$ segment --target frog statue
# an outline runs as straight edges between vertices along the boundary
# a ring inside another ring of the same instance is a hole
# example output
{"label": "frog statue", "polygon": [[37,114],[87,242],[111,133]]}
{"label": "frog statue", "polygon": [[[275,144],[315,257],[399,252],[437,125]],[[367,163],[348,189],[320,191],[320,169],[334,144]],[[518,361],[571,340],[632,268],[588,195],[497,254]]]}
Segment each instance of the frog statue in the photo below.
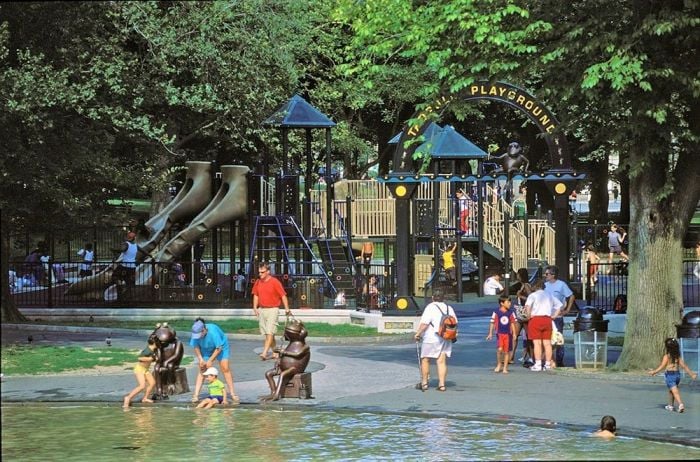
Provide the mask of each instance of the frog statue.
{"label": "frog statue", "polygon": [[[284,332],[284,337],[289,343],[284,349],[276,351],[279,356],[273,369],[268,370],[265,374],[267,380],[271,391],[270,395],[262,396],[261,401],[276,401],[281,397],[282,391],[296,374],[300,374],[304,372],[310,360],[310,348],[305,342],[308,333],[302,321],[294,320],[286,324]],[[277,384],[275,384],[273,377],[279,374],[279,379]]]}
{"label": "frog statue", "polygon": [[184,369],[179,367],[184,353],[184,344],[176,337],[176,331],[166,323],[157,323],[154,331],[150,334],[149,339],[154,339],[157,346],[154,374],[156,381],[155,399],[167,399],[169,395],[187,392],[189,391],[186,375]]}

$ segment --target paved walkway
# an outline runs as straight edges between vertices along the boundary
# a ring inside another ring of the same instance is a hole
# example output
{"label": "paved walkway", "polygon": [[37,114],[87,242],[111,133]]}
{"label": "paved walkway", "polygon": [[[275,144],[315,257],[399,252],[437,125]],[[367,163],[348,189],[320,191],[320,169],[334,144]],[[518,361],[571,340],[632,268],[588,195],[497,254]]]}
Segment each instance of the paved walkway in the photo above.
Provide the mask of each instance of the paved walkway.
{"label": "paved walkway", "polygon": [[[509,375],[492,373],[495,360],[495,342],[484,341],[488,326],[487,317],[479,316],[461,319],[459,342],[454,345],[445,393],[437,392],[435,378],[431,379],[430,390],[422,392],[414,387],[419,381],[418,361],[415,344],[408,335],[383,341],[360,342],[343,339],[307,339],[312,348],[312,360],[308,370],[313,372],[313,400],[284,399],[283,404],[412,413],[425,416],[448,415],[553,426],[561,425],[578,429],[595,429],[602,416],[608,414],[616,417],[621,434],[682,443],[700,447],[700,385],[684,377],[681,390],[687,411],[682,414],[664,411],[667,391],[661,376],[653,377],[635,373],[594,372],[565,368],[554,371],[536,373],[514,364]],[[123,395],[135,385],[130,367],[108,373],[92,372],[46,376],[16,376],[3,378],[1,392],[2,401],[88,401],[111,402],[120,406]],[[257,359],[262,343],[258,336],[234,335],[232,339],[232,362],[237,393],[242,398],[242,405],[258,405],[258,396],[269,392],[263,373],[273,365]],[[31,333],[36,344],[60,344],[103,347],[108,329],[58,328],[51,326],[46,328],[4,324],[2,328],[2,343],[25,342]],[[147,332],[110,329],[113,347],[140,349],[144,344]],[[189,402],[191,394],[172,396],[169,402]],[[190,387],[194,385],[194,368],[190,366],[188,372]],[[567,363],[573,363],[573,346],[567,349]],[[620,352],[611,347],[608,356],[612,362]],[[192,355],[192,349],[186,345],[185,354]]]}

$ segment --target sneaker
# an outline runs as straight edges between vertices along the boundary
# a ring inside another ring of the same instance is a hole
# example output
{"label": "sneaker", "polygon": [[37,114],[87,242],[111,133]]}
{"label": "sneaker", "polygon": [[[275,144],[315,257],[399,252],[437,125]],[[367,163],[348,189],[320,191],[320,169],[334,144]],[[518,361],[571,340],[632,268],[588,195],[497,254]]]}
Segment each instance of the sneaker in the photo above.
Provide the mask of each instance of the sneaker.
{"label": "sneaker", "polygon": [[552,368],[551,362],[547,361],[542,368],[542,370],[551,370]]}
{"label": "sneaker", "polygon": [[523,363],[523,367],[528,368],[532,367],[534,364],[535,363],[529,360]]}
{"label": "sneaker", "polygon": [[678,411],[679,413],[683,413],[685,409],[684,404],[680,403],[678,407]]}
{"label": "sneaker", "polygon": [[541,371],[543,370],[541,365],[539,363],[535,363],[534,365],[530,367],[530,370],[533,371]]}
{"label": "sneaker", "polygon": [[666,410],[672,412],[674,412],[674,407],[671,405],[667,405],[663,408]]}

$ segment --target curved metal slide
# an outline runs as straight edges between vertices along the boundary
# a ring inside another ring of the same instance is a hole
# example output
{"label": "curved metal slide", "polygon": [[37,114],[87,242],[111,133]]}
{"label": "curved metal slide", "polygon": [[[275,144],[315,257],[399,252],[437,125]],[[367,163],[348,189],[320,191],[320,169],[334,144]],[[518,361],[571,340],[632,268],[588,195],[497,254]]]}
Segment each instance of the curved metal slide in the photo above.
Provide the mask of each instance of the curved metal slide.
{"label": "curved metal slide", "polygon": [[[212,196],[212,166],[210,162],[194,161],[188,161],[186,164],[187,170],[185,183],[180,191],[172,201],[157,214],[148,221],[146,225],[150,232],[149,239],[135,242],[139,248],[138,261],[143,261],[152,252],[174,224],[187,220],[196,215],[210,203]],[[65,295],[93,294],[95,299],[103,299],[104,289],[113,284],[112,275],[119,262],[119,258],[113,263],[95,275],[83,278],[70,285],[65,291]]]}

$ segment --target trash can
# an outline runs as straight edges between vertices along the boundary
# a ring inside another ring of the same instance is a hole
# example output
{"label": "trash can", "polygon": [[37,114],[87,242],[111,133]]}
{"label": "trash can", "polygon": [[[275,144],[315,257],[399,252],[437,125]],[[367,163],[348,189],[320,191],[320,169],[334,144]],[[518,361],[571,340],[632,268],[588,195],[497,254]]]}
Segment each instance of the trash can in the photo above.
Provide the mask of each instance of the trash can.
{"label": "trash can", "polygon": [[597,309],[593,307],[584,307],[580,311],[573,323],[575,355],[575,368],[581,368],[604,369],[607,364],[607,343],[608,321],[603,319],[601,312]]}
{"label": "trash can", "polygon": [[[676,325],[677,335],[679,342],[681,356],[690,369],[697,371],[700,367],[700,311],[689,311],[683,318],[681,324]],[[681,370],[682,376],[685,376],[685,371]]]}

